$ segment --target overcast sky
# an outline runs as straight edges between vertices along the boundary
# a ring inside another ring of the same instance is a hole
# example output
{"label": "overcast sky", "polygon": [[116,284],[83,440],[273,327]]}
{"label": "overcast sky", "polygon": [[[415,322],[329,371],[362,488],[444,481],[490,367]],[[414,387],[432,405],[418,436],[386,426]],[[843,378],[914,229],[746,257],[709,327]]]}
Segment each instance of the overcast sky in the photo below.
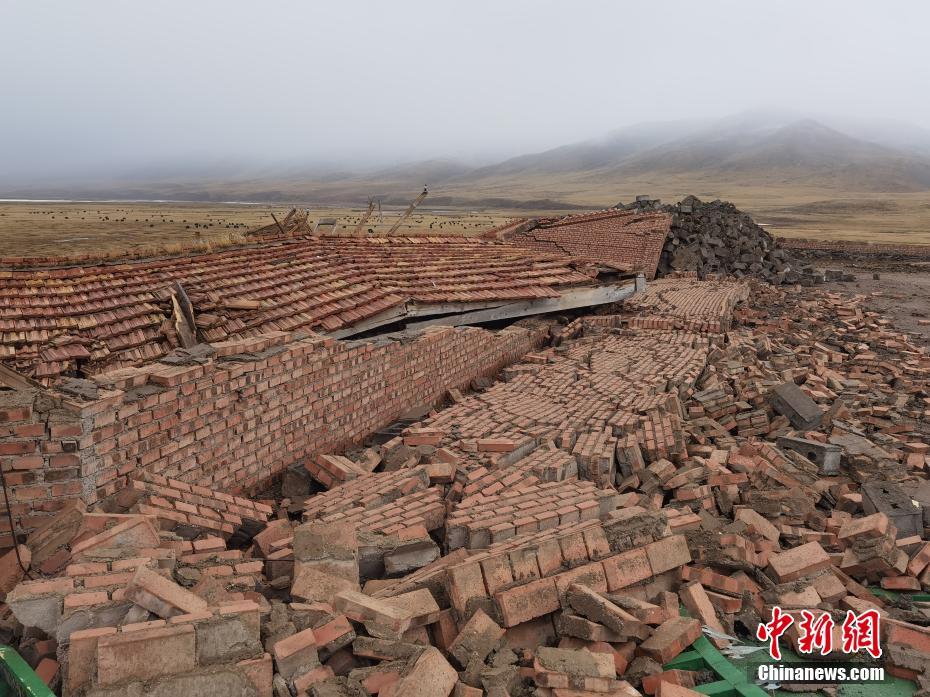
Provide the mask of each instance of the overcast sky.
{"label": "overcast sky", "polygon": [[245,160],[371,164],[443,156],[483,160],[534,151],[596,136],[625,125],[646,121],[719,116],[772,105],[814,114],[831,113],[897,118],[930,128],[930,2],[691,0],[610,1],[486,0],[297,1],[184,0],[135,1],[0,0],[0,85],[0,174],[49,175],[80,171],[95,173],[184,161]]}

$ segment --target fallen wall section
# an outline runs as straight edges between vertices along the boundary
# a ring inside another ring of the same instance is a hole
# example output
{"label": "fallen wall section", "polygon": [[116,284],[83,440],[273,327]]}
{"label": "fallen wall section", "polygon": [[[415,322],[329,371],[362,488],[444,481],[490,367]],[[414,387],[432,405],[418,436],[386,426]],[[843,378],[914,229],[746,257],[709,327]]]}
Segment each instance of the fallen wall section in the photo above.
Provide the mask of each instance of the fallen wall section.
{"label": "fallen wall section", "polygon": [[[476,377],[493,374],[541,344],[548,334],[548,324],[531,321],[496,332],[472,327],[436,327],[402,339],[343,341],[317,337],[294,340],[285,332],[214,344],[215,354],[202,364],[180,365],[153,364],[94,377],[100,389],[96,399],[82,400],[41,390],[19,393],[16,406],[0,407],[0,426],[6,436],[0,444],[0,461],[7,475],[13,513],[28,531],[42,518],[76,497],[91,505],[123,488],[134,473],[143,470],[227,492],[249,490],[303,458],[348,447],[412,409],[435,402],[452,388],[465,386]],[[0,544],[12,544],[7,530]]]}
{"label": "fallen wall section", "polygon": [[[72,410],[64,407],[61,399],[52,398],[40,389],[0,390],[0,466],[3,470],[13,516],[25,530],[31,530],[44,518],[60,510],[66,501],[83,496],[84,482],[81,461],[81,442],[84,435],[84,421]],[[0,500],[0,547],[12,547],[12,534],[2,497]]]}
{"label": "fallen wall section", "polygon": [[655,277],[661,252],[670,228],[671,216],[665,213],[646,213],[610,210],[538,221],[534,224],[512,225],[498,230],[502,237],[514,245],[539,252],[568,254],[603,261],[631,271],[642,272],[649,281]]}

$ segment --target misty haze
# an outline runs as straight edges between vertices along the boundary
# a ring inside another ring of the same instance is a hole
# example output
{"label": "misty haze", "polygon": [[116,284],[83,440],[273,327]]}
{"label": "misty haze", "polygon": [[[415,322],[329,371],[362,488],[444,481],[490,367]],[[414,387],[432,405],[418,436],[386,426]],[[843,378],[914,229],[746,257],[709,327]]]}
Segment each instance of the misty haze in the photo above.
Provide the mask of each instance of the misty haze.
{"label": "misty haze", "polygon": [[[245,3],[181,3],[139,8],[112,1],[81,8],[67,3],[11,3],[0,31],[0,52],[9,68],[0,123],[0,198],[196,202],[227,206],[230,202],[320,208],[314,219],[334,215],[349,229],[373,199],[381,210],[402,211],[425,185],[430,189],[420,213],[447,207],[478,213],[474,226],[519,214],[605,208],[644,194],[676,202],[686,195],[733,200],[782,235],[923,241],[930,221],[930,105],[921,86],[930,84],[930,62],[921,30],[930,14],[922,3],[905,3],[893,11],[877,12],[870,3],[827,2],[765,5],[723,1],[704,4],[583,2],[568,10],[561,2],[281,4],[267,12]],[[31,238],[19,252],[74,240],[93,248],[99,235],[122,248],[179,241],[204,212],[178,216],[117,211],[71,215],[46,210],[29,214],[17,207],[0,219]],[[217,210],[210,236],[270,221],[254,207]]]}
{"label": "misty haze", "polygon": [[930,680],[930,3],[913,0],[674,0],[270,1],[0,0],[0,697],[928,697]]}

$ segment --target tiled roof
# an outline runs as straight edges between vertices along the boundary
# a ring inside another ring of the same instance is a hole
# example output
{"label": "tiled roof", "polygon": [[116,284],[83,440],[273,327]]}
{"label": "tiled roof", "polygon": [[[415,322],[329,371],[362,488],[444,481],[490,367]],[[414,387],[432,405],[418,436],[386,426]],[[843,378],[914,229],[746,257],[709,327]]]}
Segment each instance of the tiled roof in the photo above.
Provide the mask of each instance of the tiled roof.
{"label": "tiled roof", "polygon": [[560,289],[592,283],[591,274],[582,272],[563,255],[543,254],[505,244],[451,237],[365,238],[307,236],[269,241],[215,252],[105,263],[62,264],[60,260],[0,260],[0,362],[49,384],[60,374],[91,373],[154,361],[178,345],[172,319],[171,286],[178,280],[193,304],[200,340],[211,342],[254,336],[264,332],[306,330],[331,333],[411,301],[419,304],[508,302],[560,296]]}
{"label": "tiled roof", "polygon": [[522,247],[536,251],[566,254],[612,264],[625,270],[643,272],[650,279],[654,277],[663,247],[670,228],[671,218],[667,213],[630,211],[610,209],[591,213],[539,219],[533,224],[522,228],[517,220],[496,230],[498,236]]}

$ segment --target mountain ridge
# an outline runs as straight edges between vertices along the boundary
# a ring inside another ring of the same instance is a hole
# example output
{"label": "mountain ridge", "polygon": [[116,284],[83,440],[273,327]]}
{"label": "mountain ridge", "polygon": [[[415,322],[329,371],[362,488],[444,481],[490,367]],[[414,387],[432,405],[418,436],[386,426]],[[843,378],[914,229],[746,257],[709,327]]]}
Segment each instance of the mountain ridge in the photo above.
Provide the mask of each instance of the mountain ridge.
{"label": "mountain ridge", "polygon": [[113,176],[94,182],[0,187],[0,197],[135,198],[201,200],[296,200],[325,203],[364,203],[370,196],[391,203],[408,200],[424,184],[429,185],[435,201],[450,205],[482,205],[482,201],[594,201],[593,192],[672,183],[691,190],[725,189],[729,186],[795,186],[864,193],[910,193],[930,190],[930,132],[918,127],[861,122],[851,130],[869,134],[869,139],[852,135],[822,121],[788,111],[758,110],[713,120],[697,119],[635,124],[595,138],[506,159],[490,165],[473,166],[451,158],[436,158],[361,171],[345,168],[266,164],[252,171],[239,162],[228,175],[172,173],[163,163],[147,177],[140,167],[124,178]]}

